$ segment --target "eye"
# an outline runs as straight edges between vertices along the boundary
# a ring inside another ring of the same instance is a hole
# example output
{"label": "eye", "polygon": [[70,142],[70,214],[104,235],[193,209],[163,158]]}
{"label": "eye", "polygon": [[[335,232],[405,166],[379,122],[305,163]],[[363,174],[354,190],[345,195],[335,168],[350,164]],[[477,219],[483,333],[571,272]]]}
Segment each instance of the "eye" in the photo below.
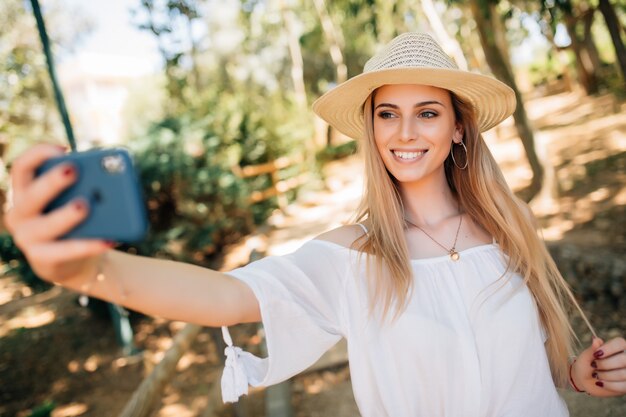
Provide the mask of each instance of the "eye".
{"label": "eye", "polygon": [[395,117],[395,116],[392,112],[386,111],[382,111],[378,113],[378,117],[384,119],[389,119]]}
{"label": "eye", "polygon": [[419,117],[428,119],[433,118],[437,116],[437,113],[433,112],[434,111],[426,110],[428,111],[424,111],[419,114]]}

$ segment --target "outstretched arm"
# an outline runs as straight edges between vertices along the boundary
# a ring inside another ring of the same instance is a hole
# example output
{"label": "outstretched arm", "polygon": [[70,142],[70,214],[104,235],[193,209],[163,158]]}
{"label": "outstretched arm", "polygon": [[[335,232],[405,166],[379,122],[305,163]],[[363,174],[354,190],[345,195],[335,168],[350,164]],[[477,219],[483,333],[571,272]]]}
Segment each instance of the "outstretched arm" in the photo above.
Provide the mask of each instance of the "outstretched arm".
{"label": "outstretched arm", "polygon": [[[93,263],[86,276],[63,283],[65,287],[81,292],[87,292],[94,297],[121,304],[129,308],[146,314],[208,326],[218,326],[260,321],[259,305],[252,291],[246,284],[223,273],[190,264],[133,255],[113,250],[109,250]],[[97,280],[99,262],[103,280]]]}
{"label": "outstretched arm", "polygon": [[[259,305],[251,289],[245,284],[222,273],[183,263],[131,255],[111,250],[111,244],[102,240],[90,239],[57,240],[87,217],[89,207],[85,201],[73,201],[48,213],[42,213],[45,206],[56,196],[76,180],[76,172],[70,165],[62,164],[36,178],[34,174],[37,167],[47,159],[62,154],[62,149],[46,143],[34,147],[18,158],[11,168],[13,205],[5,214],[5,223],[16,244],[24,253],[34,271],[42,278],[68,288],[121,304],[138,311],[153,315],[211,326],[229,325],[241,322],[260,321]],[[104,279],[97,279],[100,268]]]}

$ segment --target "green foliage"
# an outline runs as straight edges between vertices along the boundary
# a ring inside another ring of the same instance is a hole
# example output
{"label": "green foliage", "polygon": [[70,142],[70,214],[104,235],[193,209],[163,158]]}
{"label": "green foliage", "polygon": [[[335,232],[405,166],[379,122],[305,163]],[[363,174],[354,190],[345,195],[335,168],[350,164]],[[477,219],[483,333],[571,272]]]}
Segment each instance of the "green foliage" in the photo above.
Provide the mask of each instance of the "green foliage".
{"label": "green foliage", "polygon": [[48,401],[43,404],[33,409],[29,415],[29,417],[50,417],[52,412],[56,407],[56,404],[52,401]]}
{"label": "green foliage", "polygon": [[15,245],[12,237],[8,234],[0,234],[0,259],[4,264],[3,274],[14,274],[29,286],[37,291],[41,291],[50,288],[50,284],[40,279],[33,271],[30,267],[24,255]]}
{"label": "green foliage", "polygon": [[[19,0],[5,0],[0,3],[0,68],[0,145],[4,142],[8,143],[7,149],[0,148],[0,157],[9,160],[21,153],[35,142],[43,139],[61,143],[65,141],[62,126],[54,103],[44,55],[35,24],[35,20],[30,11],[24,8],[24,2]],[[88,32],[84,19],[74,10],[52,6],[45,8],[46,23],[54,47],[60,45],[69,49],[79,35]]]}
{"label": "green foliage", "polygon": [[357,141],[352,140],[338,145],[333,146],[329,146],[321,150],[317,154],[317,160],[320,162],[324,162],[343,158],[352,155],[356,153],[358,148]]}
{"label": "green foliage", "polygon": [[0,2],[0,46],[0,105],[0,139],[9,138],[19,146],[11,154],[20,153],[28,145],[28,141],[44,133],[43,127],[47,126],[49,135],[55,136],[54,128],[60,128],[59,120],[54,110],[51,91],[49,85],[44,58],[34,25],[34,18],[27,14],[19,2],[15,0]]}
{"label": "green foliage", "polygon": [[134,248],[140,253],[204,264],[224,245],[235,241],[252,230],[255,223],[263,222],[277,205],[271,200],[256,204],[249,204],[250,191],[266,189],[271,183],[267,175],[244,179],[235,174],[236,167],[267,162],[284,155],[302,151],[305,138],[310,137],[310,128],[297,114],[292,106],[276,97],[264,97],[251,91],[249,95],[224,93],[212,94],[207,91],[202,99],[194,106],[176,116],[170,116],[150,128],[146,135],[131,142],[148,206],[151,228],[149,239]]}
{"label": "green foliage", "polygon": [[544,60],[535,60],[528,68],[530,78],[533,85],[538,86],[543,84],[547,84],[561,78],[562,74],[561,64],[558,59],[558,58],[551,50],[548,54],[548,58]]}
{"label": "green foliage", "polygon": [[[196,74],[195,52],[198,40],[194,37],[192,27],[195,21],[201,17],[198,8],[202,2],[193,0],[141,0],[139,7],[130,10],[133,19],[138,28],[148,31],[158,39],[161,54],[165,62],[166,88],[171,99],[169,103],[173,109],[181,109],[185,104],[184,90],[188,83],[189,73],[183,70],[184,60],[188,59],[192,67],[192,73]],[[191,53],[186,52],[186,43],[192,44]]]}

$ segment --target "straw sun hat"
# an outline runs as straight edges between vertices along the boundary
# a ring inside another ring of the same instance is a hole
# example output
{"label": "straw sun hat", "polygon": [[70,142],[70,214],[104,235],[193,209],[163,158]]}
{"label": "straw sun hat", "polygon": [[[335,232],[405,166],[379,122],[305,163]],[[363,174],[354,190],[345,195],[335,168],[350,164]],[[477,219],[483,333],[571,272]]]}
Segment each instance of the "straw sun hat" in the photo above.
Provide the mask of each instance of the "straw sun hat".
{"label": "straw sun hat", "polygon": [[314,112],[338,130],[350,137],[357,139],[363,136],[363,104],[372,91],[381,86],[391,84],[419,84],[433,86],[449,90],[453,92],[462,99],[472,104],[475,110],[480,131],[485,131],[498,124],[514,111],[516,103],[513,90],[503,83],[491,77],[460,70],[429,34],[421,33],[405,33],[395,38],[377,54],[366,63],[363,73],[350,79],[324,94],[312,104]]}

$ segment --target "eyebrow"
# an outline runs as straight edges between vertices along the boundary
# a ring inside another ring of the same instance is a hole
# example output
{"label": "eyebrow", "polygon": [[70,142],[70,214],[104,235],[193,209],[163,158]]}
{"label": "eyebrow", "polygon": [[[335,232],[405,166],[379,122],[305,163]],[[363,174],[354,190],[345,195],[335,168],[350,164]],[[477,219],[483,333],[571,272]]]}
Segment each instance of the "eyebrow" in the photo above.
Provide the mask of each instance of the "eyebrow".
{"label": "eyebrow", "polygon": [[[438,101],[434,100],[427,100],[429,101],[424,101],[416,103],[414,106],[414,108],[435,104],[442,105],[440,106],[445,107],[445,105]],[[380,107],[391,107],[389,108],[399,109],[399,106],[389,103],[380,103],[374,108],[376,109]]]}

